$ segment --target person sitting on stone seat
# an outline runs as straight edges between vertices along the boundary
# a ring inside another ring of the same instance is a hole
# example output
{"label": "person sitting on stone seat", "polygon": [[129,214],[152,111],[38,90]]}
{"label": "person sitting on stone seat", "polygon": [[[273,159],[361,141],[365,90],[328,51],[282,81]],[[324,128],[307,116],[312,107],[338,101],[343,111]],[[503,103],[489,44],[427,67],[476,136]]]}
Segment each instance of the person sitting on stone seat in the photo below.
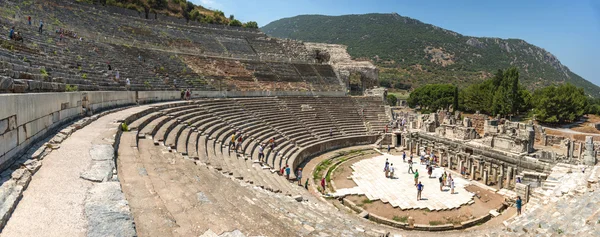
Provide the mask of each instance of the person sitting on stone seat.
{"label": "person sitting on stone seat", "polygon": [[20,32],[15,32],[14,37],[13,35],[13,39],[16,41],[20,41],[23,42],[23,38]]}

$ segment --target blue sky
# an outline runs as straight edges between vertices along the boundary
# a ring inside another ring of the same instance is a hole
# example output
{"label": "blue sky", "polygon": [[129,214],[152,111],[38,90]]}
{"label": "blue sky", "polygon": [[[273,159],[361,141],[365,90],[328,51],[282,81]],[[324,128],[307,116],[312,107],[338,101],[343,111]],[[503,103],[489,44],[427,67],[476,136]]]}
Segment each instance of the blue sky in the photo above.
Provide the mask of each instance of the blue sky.
{"label": "blue sky", "polygon": [[192,2],[209,8],[223,10],[227,16],[231,14],[242,21],[257,21],[261,27],[277,19],[305,14],[337,15],[371,13],[389,13],[393,12],[466,35],[507,38],[519,38],[545,49],[555,55],[560,61],[574,72],[597,85],[600,85],[600,6],[600,0],[506,0],[502,1],[472,0],[449,1],[445,0],[375,0],[371,1],[347,0],[259,0],[252,1],[241,0],[192,0]]}

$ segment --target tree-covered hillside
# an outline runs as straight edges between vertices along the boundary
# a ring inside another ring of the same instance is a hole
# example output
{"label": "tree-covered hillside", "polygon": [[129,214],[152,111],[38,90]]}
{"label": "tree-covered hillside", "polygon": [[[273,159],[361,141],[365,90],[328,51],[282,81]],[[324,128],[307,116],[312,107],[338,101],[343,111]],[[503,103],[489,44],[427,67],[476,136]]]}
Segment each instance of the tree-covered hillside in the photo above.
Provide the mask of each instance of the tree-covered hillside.
{"label": "tree-covered hillside", "polygon": [[223,11],[217,10],[210,10],[202,6],[193,4],[191,1],[183,0],[75,0],[78,2],[84,2],[89,3],[115,6],[143,12],[149,17],[153,14],[163,14],[183,18],[189,21],[196,21],[204,23],[226,25],[251,28],[258,28],[257,22],[252,21],[243,23],[236,19],[234,15],[227,17]]}
{"label": "tree-covered hillside", "polygon": [[277,20],[263,27],[262,31],[271,36],[314,42],[341,44],[347,45],[349,53],[355,58],[371,60],[380,67],[380,84],[397,88],[414,88],[420,85],[431,83],[451,83],[464,87],[491,77],[500,68],[517,67],[521,73],[521,80],[529,90],[552,84],[560,84],[568,82],[579,87],[583,87],[586,93],[596,97],[600,97],[600,88],[572,72],[558,60],[555,56],[543,49],[519,39],[509,39],[469,37],[406,17],[394,14],[374,14],[337,16],[305,15]]}

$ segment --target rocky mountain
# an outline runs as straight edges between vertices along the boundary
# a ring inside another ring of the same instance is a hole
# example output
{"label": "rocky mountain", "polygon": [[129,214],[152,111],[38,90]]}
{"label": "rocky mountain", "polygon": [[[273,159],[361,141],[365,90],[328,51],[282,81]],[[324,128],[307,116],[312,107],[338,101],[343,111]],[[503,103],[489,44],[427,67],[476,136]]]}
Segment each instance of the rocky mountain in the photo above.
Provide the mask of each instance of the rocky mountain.
{"label": "rocky mountain", "polygon": [[470,37],[407,17],[394,13],[384,14],[345,15],[341,16],[305,15],[281,19],[270,23],[262,28],[263,32],[273,37],[286,38],[314,42],[341,44],[347,45],[349,54],[356,59],[370,60],[380,67],[380,84],[390,87],[407,89],[430,83],[450,83],[462,86],[491,77],[495,71],[513,66],[519,68],[522,83],[530,89],[533,89],[552,84],[571,83],[579,87],[583,87],[586,93],[596,97],[600,97],[600,88],[571,71],[552,54],[545,50],[520,39],[506,39],[482,37]]}

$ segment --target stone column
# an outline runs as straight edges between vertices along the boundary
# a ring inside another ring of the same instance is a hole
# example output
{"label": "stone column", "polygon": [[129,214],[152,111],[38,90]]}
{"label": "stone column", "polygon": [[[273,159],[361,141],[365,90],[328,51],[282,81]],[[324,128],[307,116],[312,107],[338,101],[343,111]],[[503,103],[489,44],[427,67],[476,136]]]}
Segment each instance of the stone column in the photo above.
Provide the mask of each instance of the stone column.
{"label": "stone column", "polygon": [[509,188],[510,186],[510,184],[513,171],[512,167],[508,166],[510,167],[507,167],[506,180],[506,184]]}
{"label": "stone column", "polygon": [[471,180],[475,180],[476,178],[475,162],[472,160],[471,159],[470,172],[469,170],[470,174],[470,178]]}
{"label": "stone column", "polygon": [[574,156],[574,149],[575,143],[574,141],[570,141],[569,143],[568,152],[568,157],[570,161]]}
{"label": "stone column", "polygon": [[584,144],[583,146],[583,143],[579,143],[578,154],[577,158],[578,157],[581,161],[582,160],[583,148]]}
{"label": "stone column", "polygon": [[596,162],[596,155],[594,151],[593,137],[591,136],[586,136],[585,149],[585,153],[582,160],[583,161],[585,165],[594,166]]}
{"label": "stone column", "polygon": [[448,157],[448,166],[447,166],[449,170],[452,170],[452,155],[449,154]]}
{"label": "stone column", "polygon": [[502,189],[504,185],[504,181],[505,167],[504,163],[503,163],[499,166],[500,170],[500,171],[497,178],[498,182],[498,185],[499,189]]}
{"label": "stone column", "polygon": [[483,161],[479,161],[478,171],[480,179],[481,178],[482,178],[483,173],[484,169],[485,162]]}
{"label": "stone column", "polygon": [[488,185],[488,171],[487,169],[483,171],[483,175],[482,180],[485,185]]}

